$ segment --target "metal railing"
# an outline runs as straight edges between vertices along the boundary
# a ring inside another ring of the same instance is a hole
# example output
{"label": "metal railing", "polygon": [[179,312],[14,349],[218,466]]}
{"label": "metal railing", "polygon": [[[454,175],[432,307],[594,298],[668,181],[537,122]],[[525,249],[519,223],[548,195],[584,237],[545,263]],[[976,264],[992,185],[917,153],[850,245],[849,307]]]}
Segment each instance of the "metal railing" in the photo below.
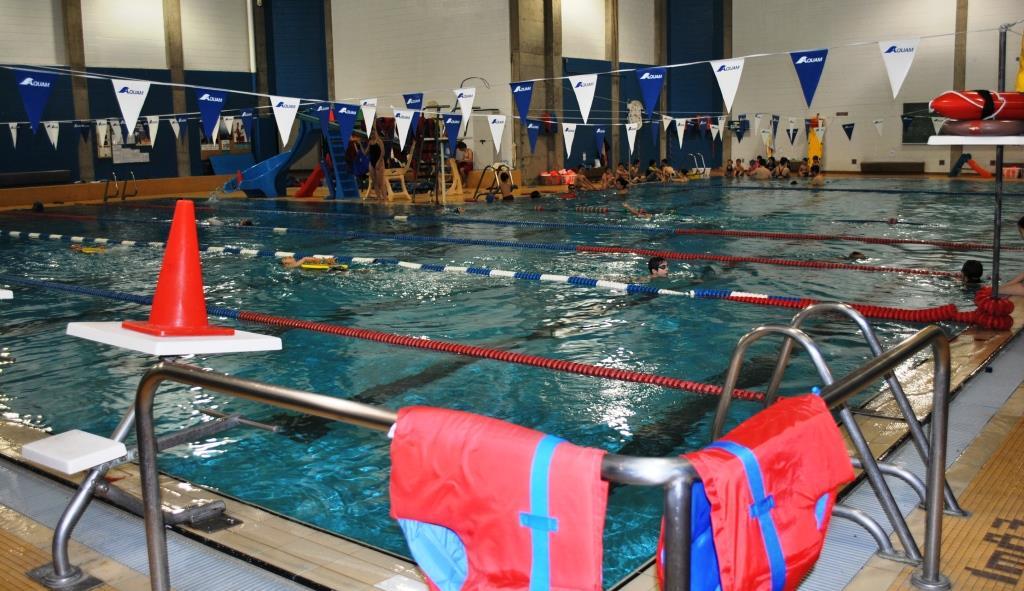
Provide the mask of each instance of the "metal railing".
{"label": "metal railing", "polygon": [[[116,172],[111,171],[111,178],[106,179],[104,189],[103,202],[105,203],[112,197],[116,197],[120,194],[121,190],[119,182],[116,173]],[[109,189],[111,182],[113,182],[114,188],[114,192],[110,193]]]}
{"label": "metal railing", "polygon": [[[138,385],[135,408],[145,525],[152,589],[162,591],[170,588],[166,541],[156,463],[158,447],[153,425],[153,403],[161,383],[172,382],[193,386],[290,410],[382,431],[388,431],[397,418],[392,411],[343,399],[242,379],[164,360],[148,370]],[[738,371],[738,361],[751,343],[768,334],[780,334],[798,343],[807,350],[826,383],[821,395],[831,409],[844,408],[846,401],[925,347],[931,346],[935,359],[933,419],[926,493],[927,525],[923,568],[912,577],[916,586],[929,589],[948,589],[949,584],[939,571],[942,504],[948,411],[950,361],[948,340],[939,327],[929,326],[865,364],[841,380],[834,382],[818,348],[807,335],[798,329],[786,326],[762,326],[741,339],[727,377],[727,394],[735,387]],[[604,479],[615,483],[664,487],[665,551],[665,589],[672,591],[689,590],[690,572],[690,505],[692,484],[700,478],[686,458],[642,458],[609,454],[603,458],[601,473]],[[859,521],[855,511],[850,510],[841,516]],[[877,538],[885,536],[868,524],[869,531]],[[724,406],[728,406],[729,396],[723,395]]]}

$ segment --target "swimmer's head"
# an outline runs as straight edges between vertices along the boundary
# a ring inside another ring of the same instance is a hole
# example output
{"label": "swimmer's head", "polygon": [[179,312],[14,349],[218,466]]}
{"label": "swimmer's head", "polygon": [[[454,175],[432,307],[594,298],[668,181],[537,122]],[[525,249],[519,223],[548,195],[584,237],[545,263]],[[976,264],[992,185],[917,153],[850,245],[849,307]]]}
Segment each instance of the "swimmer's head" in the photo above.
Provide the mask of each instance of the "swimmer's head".
{"label": "swimmer's head", "polygon": [[43,212],[44,210],[44,206],[42,202],[40,201],[36,201],[32,204],[31,211],[36,213]]}
{"label": "swimmer's head", "polygon": [[668,275],[668,264],[666,259],[660,256],[650,257],[647,265],[649,272],[652,277],[664,277]]}
{"label": "swimmer's head", "polygon": [[622,190],[624,190],[628,188],[628,181],[623,177],[617,177],[616,179],[616,183],[618,187]]}
{"label": "swimmer's head", "polygon": [[867,256],[863,253],[859,251],[854,251],[849,254],[846,258],[851,261],[859,261],[867,259]]}
{"label": "swimmer's head", "polygon": [[253,226],[254,224],[252,220],[250,219],[244,219],[240,221],[239,225],[242,226]]}
{"label": "swimmer's head", "polygon": [[510,176],[508,172],[506,171],[502,171],[499,176],[500,181],[504,183],[505,182],[509,182],[510,180]]}
{"label": "swimmer's head", "polygon": [[539,191],[535,190],[530,193],[530,198],[533,199],[537,199],[541,197],[541,193]]}
{"label": "swimmer's head", "polygon": [[983,273],[983,266],[979,261],[971,259],[973,260],[967,260],[963,265],[961,271],[961,276],[966,283],[980,283]]}

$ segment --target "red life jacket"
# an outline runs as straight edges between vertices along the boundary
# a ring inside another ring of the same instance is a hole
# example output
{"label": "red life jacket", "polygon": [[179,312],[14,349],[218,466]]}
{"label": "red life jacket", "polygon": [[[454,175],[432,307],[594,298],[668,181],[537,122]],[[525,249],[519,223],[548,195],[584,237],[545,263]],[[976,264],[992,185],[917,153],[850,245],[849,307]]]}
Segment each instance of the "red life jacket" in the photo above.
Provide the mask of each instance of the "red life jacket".
{"label": "red life jacket", "polygon": [[[704,521],[714,543],[703,547],[710,555],[698,556],[698,547],[691,552],[691,581],[700,581],[693,591],[718,588],[723,591],[771,590],[778,591],[795,589],[820,555],[837,489],[854,478],[853,469],[842,437],[824,402],[818,396],[806,395],[783,399],[745,421],[724,437],[703,450],[685,455],[700,475],[706,498],[695,485],[693,515],[699,515],[701,502],[710,506],[710,523]],[[658,544],[658,580],[663,578],[663,545]],[[692,533],[695,540],[709,537],[697,527]],[[700,571],[717,562],[717,574]]]}
{"label": "red life jacket", "polygon": [[407,407],[400,410],[391,447],[392,471],[390,484],[391,516],[399,520],[415,560],[427,577],[431,588],[445,591],[491,589],[601,590],[602,538],[608,488],[600,475],[603,450],[578,447],[552,436],[498,420],[462,412],[426,407]]}

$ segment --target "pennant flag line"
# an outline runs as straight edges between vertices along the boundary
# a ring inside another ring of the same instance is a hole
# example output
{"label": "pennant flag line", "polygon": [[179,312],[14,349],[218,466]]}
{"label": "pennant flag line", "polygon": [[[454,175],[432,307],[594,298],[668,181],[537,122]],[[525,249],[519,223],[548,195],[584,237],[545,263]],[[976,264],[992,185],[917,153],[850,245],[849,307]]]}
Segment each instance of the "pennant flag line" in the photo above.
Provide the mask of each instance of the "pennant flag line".
{"label": "pennant flag line", "polygon": [[713,139],[719,139],[721,131],[721,127],[717,124],[711,124],[710,129]]}
{"label": "pennant flag line", "polygon": [[510,84],[511,90],[521,123],[528,126],[527,119],[531,102],[534,82],[514,82]]}
{"label": "pennant flag line", "polygon": [[494,145],[495,151],[500,157],[502,137],[506,122],[506,116],[502,115],[490,115],[488,119],[489,126]]}
{"label": "pennant flag line", "polygon": [[396,129],[400,140],[400,149],[404,151],[406,147],[411,126],[413,122],[413,111],[409,110],[394,110],[394,117],[396,125]]}
{"label": "pennant flag line", "polygon": [[78,130],[81,136],[81,140],[85,142],[89,141],[90,132],[91,128],[91,122],[87,121],[74,121],[73,127]]}
{"label": "pennant flag line", "polygon": [[845,123],[841,125],[843,131],[847,134],[848,139],[852,141],[852,137],[854,129],[855,123]]}
{"label": "pennant flag line", "polygon": [[688,118],[679,118],[675,120],[676,122],[676,129],[677,137],[680,149],[682,149],[684,141],[685,132],[687,124]]}
{"label": "pennant flag line", "polygon": [[58,122],[47,121],[43,123],[47,135],[54,149],[56,149],[58,144],[60,125]]}
{"label": "pennant flag line", "polygon": [[[663,129],[667,132],[669,128],[676,121],[671,117],[666,115],[662,115],[662,119]],[[638,128],[639,130],[639,125]]]}
{"label": "pennant flag line", "polygon": [[298,98],[275,96],[271,95],[270,100],[280,136],[283,146],[287,145],[290,138],[290,134],[293,123],[297,114],[300,101]]}
{"label": "pennant flag line", "polygon": [[243,128],[246,138],[246,140],[251,142],[252,134],[253,110],[243,110],[240,115],[241,121],[242,119]]}
{"label": "pennant flag line", "polygon": [[599,156],[604,153],[604,144],[607,131],[605,127],[600,126],[595,128],[595,133],[594,133],[596,153]]}
{"label": "pennant flag line", "polygon": [[760,131],[762,117],[762,113],[758,113],[754,115],[753,129],[753,133],[757,135]]}
{"label": "pennant flag line", "polygon": [[913,122],[913,117],[905,115],[901,117],[903,127],[903,134],[907,133],[909,129]]}
{"label": "pennant flag line", "polygon": [[586,75],[570,76],[569,80],[574,92],[580,111],[583,122],[587,123],[593,100],[596,89],[597,79],[597,74],[584,74]]}
{"label": "pennant flag line", "polygon": [[173,118],[168,121],[175,136],[176,140],[180,140],[180,124],[177,118]]}
{"label": "pennant flag line", "polygon": [[[319,119],[321,130],[323,135],[328,136],[330,119],[332,108],[330,102],[322,102],[314,104],[313,108],[313,114]],[[230,131],[230,125],[228,127]]]}
{"label": "pennant flag line", "polygon": [[[157,116],[147,116],[147,125],[149,129],[150,138],[151,146],[156,146],[156,140],[159,129],[160,118]],[[230,124],[228,129],[231,129]]]}
{"label": "pennant flag line", "polygon": [[884,136],[883,131],[884,119],[874,119],[873,123],[879,136]]}
{"label": "pennant flag line", "polygon": [[204,89],[196,89],[197,101],[204,132],[207,138],[213,138],[216,130],[217,123],[224,105],[225,95],[223,91]]}
{"label": "pennant flag line", "polygon": [[813,130],[817,137],[820,142],[824,143],[825,135],[825,127],[820,125],[813,128]]}
{"label": "pennant flag line", "polygon": [[806,105],[810,107],[823,71],[828,53],[827,48],[809,51],[791,52],[790,55],[804,94]]}
{"label": "pennant flag line", "polygon": [[794,145],[796,138],[798,134],[798,128],[787,128],[786,132],[790,142],[791,146]]}
{"label": "pennant flag line", "polygon": [[15,149],[17,146],[17,132],[18,124],[13,122],[8,123],[9,130],[11,135],[12,145]]}
{"label": "pennant flag line", "polygon": [[776,139],[780,121],[780,115],[771,115],[770,123],[772,134],[773,141]]}
{"label": "pennant flag line", "polygon": [[735,97],[742,72],[744,61],[743,57],[738,59],[720,60],[714,60],[710,61],[710,65],[715,75],[723,97],[726,112],[731,111],[732,104]]}
{"label": "pennant flag line", "polygon": [[413,114],[411,130],[413,134],[417,133],[420,116],[419,110],[421,112],[423,105],[423,95],[422,91],[417,93],[413,93],[403,94],[403,98],[406,108],[414,112]]}
{"label": "pennant flag line", "polygon": [[374,121],[377,105],[377,98],[369,98],[360,101],[360,109],[362,110],[364,127],[365,133],[369,136]]}
{"label": "pennant flag line", "polygon": [[566,155],[568,157],[571,155],[573,142],[577,125],[573,123],[563,123],[562,126]]}
{"label": "pennant flag line", "polygon": [[943,117],[930,117],[935,134],[939,134],[942,126],[947,119]]}
{"label": "pennant flag line", "polygon": [[916,52],[916,48],[920,40],[918,37],[910,39],[878,42],[878,45],[886,68],[894,98],[897,96],[913,62]]}
{"label": "pennant flag line", "polygon": [[142,108],[150,88],[150,82],[144,81],[117,79],[110,79],[124,120],[131,131],[135,129]]}
{"label": "pennant flag line", "polygon": [[448,114],[444,116],[444,122],[445,130],[448,141],[450,154],[453,156],[455,155],[458,139],[458,135],[461,128],[463,116],[460,114]]}
{"label": "pennant flag line", "polygon": [[645,108],[648,113],[653,113],[657,101],[664,83],[666,75],[666,69],[663,67],[652,67],[650,68],[642,68],[635,71],[640,89],[643,102]]}
{"label": "pennant flag line", "polygon": [[339,127],[339,133],[342,143],[342,150],[347,150],[348,145],[352,134],[359,108],[356,104],[339,103],[334,104],[334,118]]}
{"label": "pennant flag line", "polygon": [[51,73],[20,70],[14,70],[19,92],[33,133],[37,132],[43,112],[55,84],[56,75]]}
{"label": "pennant flag line", "polygon": [[536,143],[538,138],[541,127],[541,123],[538,121],[528,119],[526,125],[530,146],[531,154],[535,152]]}
{"label": "pennant flag line", "polygon": [[633,123],[628,123],[630,124],[626,124],[626,129],[630,156],[632,156],[634,152],[635,142],[636,137],[639,126]]}

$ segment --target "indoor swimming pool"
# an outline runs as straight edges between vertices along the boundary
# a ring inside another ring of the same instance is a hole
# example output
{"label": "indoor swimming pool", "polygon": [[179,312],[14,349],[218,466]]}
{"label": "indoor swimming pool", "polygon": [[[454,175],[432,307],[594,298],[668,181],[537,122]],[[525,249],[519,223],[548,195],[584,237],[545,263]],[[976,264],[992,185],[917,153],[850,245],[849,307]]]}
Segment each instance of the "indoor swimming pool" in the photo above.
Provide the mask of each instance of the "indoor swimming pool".
{"label": "indoor swimming pool", "polygon": [[[990,273],[991,251],[950,249],[928,244],[752,238],[674,233],[678,229],[717,229],[816,235],[856,235],[909,240],[991,242],[993,201],[987,184],[936,180],[835,180],[821,191],[804,186],[716,180],[669,186],[640,186],[625,196],[582,193],[572,200],[552,196],[455,208],[320,201],[199,200],[197,204],[201,245],[379,259],[376,264],[352,262],[348,271],[327,273],[283,268],[273,257],[211,252],[202,255],[208,304],[434,340],[441,340],[720,385],[736,341],[756,325],[789,323],[793,309],[679,295],[658,295],[535,280],[530,273],[582,277],[675,290],[725,290],[916,309],[947,305],[971,311],[975,289],[952,276],[967,259],[978,259]],[[191,362],[230,374],[396,409],[407,405],[433,405],[485,414],[616,453],[647,456],[675,455],[707,444],[716,398],[641,383],[600,379],[511,363],[411,349],[324,334],[239,323],[241,329],[280,335],[284,351],[198,357]],[[277,434],[243,428],[162,455],[161,470],[371,546],[409,556],[399,529],[388,516],[388,439],[379,433],[170,385],[156,401],[158,431],[209,420],[199,408],[227,410],[284,428]],[[0,302],[0,335],[10,357],[0,368],[0,408],[6,418],[59,432],[76,427],[107,436],[132,402],[140,376],[154,359],[64,335],[67,322],[144,318],[148,308],[108,299],[15,285],[15,300]],[[166,240],[173,199],[0,212],[0,275],[139,294],[152,293],[163,251],[143,243]],[[648,560],[654,552],[661,513],[661,491],[623,486],[611,491],[605,535],[605,585],[616,582]],[[869,351],[850,323],[831,318],[810,328],[837,377],[866,361]],[[581,252],[578,246],[722,255],[714,260],[669,260],[670,276],[647,282],[647,253]],[[752,347],[740,378],[740,388],[763,389],[771,378],[777,341]],[[28,239],[27,232],[136,241],[140,246],[107,245],[104,253],[89,255],[71,250],[68,241]],[[786,376],[783,392],[804,392],[821,383],[805,355],[796,356]],[[733,262],[728,257],[755,257],[894,268],[906,273]],[[404,268],[395,261],[519,272],[519,278]],[[1024,248],[1014,229],[1022,194],[1006,195],[1004,245]],[[921,325],[874,321],[884,347],[915,333]],[[1024,271],[1024,251],[1006,250],[1002,254],[1005,279]],[[741,401],[731,406],[733,425],[761,407]],[[623,200],[654,215],[643,219],[624,211]],[[951,334],[964,327],[950,322],[943,327]]]}

